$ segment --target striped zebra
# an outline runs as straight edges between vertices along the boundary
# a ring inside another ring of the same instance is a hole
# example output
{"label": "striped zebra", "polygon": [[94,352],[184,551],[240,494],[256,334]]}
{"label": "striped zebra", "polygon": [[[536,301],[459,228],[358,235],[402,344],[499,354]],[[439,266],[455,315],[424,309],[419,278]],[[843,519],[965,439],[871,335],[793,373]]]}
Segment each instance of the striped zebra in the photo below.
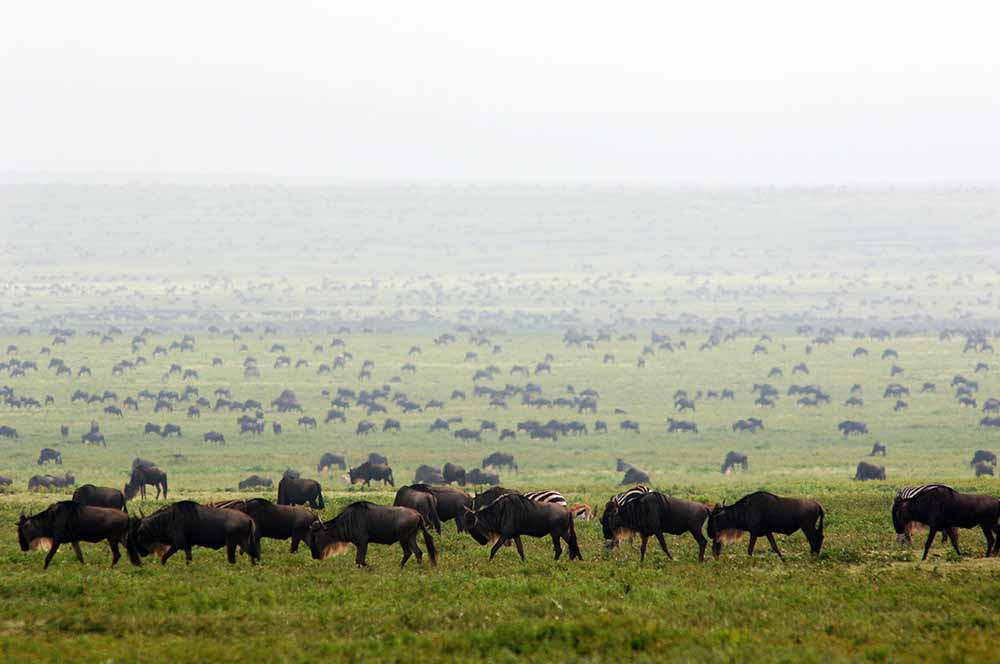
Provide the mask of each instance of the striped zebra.
{"label": "striped zebra", "polygon": [[638,485],[612,497],[609,502],[616,508],[620,507],[651,492],[651,489],[643,485]]}
{"label": "striped zebra", "polygon": [[903,501],[912,499],[929,490],[940,488],[946,489],[950,491],[955,491],[952,486],[938,483],[932,483],[923,485],[902,487],[895,493],[894,504]]}
{"label": "striped zebra", "polygon": [[[615,495],[609,500],[605,508],[604,514],[601,518],[602,526],[606,526],[607,520],[611,518],[614,513],[623,506],[648,494],[651,493],[651,489],[643,485],[638,485],[625,491]],[[613,538],[605,541],[605,548],[609,550],[616,547],[621,539],[627,539],[630,545],[634,545],[634,532],[628,529],[618,529],[614,534]]]}
{"label": "striped zebra", "polygon": [[557,504],[566,507],[568,502],[560,492],[549,490],[544,491],[539,491],[529,492],[522,494],[525,498],[537,502]]}

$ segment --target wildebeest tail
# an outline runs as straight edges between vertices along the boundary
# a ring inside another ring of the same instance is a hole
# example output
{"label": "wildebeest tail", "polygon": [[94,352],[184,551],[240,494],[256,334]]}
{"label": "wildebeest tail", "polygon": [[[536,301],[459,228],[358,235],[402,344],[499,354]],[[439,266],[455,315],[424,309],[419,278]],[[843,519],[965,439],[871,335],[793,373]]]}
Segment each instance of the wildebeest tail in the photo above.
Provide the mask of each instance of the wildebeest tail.
{"label": "wildebeest tail", "polygon": [[818,505],[819,514],[819,518],[816,530],[817,537],[818,543],[817,549],[822,546],[824,539],[824,523],[825,513],[822,507]]}
{"label": "wildebeest tail", "polygon": [[247,551],[252,561],[259,561],[261,557],[260,541],[255,521],[251,518],[251,528],[248,545],[247,546]]}
{"label": "wildebeest tail", "polygon": [[567,542],[568,544],[570,559],[577,559],[582,560],[582,555],[579,548],[577,538],[575,531],[574,519],[570,518],[569,522]]}
{"label": "wildebeest tail", "polygon": [[432,537],[428,531],[423,517],[420,517],[419,527],[422,533],[425,545],[427,549],[431,564],[436,566],[437,562],[437,551]]}

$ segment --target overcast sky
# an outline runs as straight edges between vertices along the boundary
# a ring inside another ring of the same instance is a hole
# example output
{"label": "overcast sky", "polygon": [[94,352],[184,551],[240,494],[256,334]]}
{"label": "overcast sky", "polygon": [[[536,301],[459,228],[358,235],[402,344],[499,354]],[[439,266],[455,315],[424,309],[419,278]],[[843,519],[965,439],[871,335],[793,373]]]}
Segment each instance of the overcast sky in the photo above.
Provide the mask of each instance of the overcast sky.
{"label": "overcast sky", "polygon": [[1000,181],[1000,2],[891,2],[636,2],[610,1],[524,2],[221,2],[45,2],[6,2],[0,23],[0,172],[19,175],[200,174],[227,176],[309,176],[353,179],[693,184],[777,184]]}

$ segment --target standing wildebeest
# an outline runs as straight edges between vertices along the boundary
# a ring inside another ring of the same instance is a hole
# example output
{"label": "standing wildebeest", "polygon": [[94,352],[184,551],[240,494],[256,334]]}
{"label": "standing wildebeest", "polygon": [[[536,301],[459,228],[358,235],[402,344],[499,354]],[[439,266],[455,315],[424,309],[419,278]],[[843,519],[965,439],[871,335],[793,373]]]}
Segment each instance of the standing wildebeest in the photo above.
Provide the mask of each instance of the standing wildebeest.
{"label": "standing wildebeest", "polygon": [[489,485],[494,486],[499,484],[499,476],[496,472],[490,471],[483,471],[478,468],[473,468],[467,473],[466,478],[467,482],[475,486],[478,485]]}
{"label": "standing wildebeest", "polygon": [[426,521],[434,527],[439,535],[441,531],[441,520],[437,511],[437,498],[429,485],[420,483],[409,486],[404,486],[397,490],[394,500],[393,505],[411,508],[419,512]]}
{"label": "standing wildebeest", "polygon": [[772,549],[780,558],[784,559],[774,539],[773,533],[789,535],[801,529],[809,542],[812,554],[818,556],[823,543],[824,510],[817,501],[809,499],[784,498],[761,490],[743,497],[737,502],[729,506],[717,506],[711,510],[708,520],[708,535],[713,541],[713,555],[718,559],[723,544],[738,540],[744,531],[750,533],[748,555],[752,556],[758,536],[766,536]]}
{"label": "standing wildebeest", "polygon": [[994,465],[984,462],[979,462],[974,465],[975,475],[977,478],[983,476],[994,476]]}
{"label": "standing wildebeest", "polygon": [[956,529],[981,527],[987,541],[987,557],[994,550],[994,535],[1000,515],[1000,501],[991,496],[959,493],[949,486],[940,484],[930,484],[915,487],[906,487],[897,492],[892,505],[892,521],[899,542],[909,543],[913,522],[925,525],[930,528],[922,559],[926,560],[932,541],[938,532],[946,533],[956,552],[960,555]]}
{"label": "standing wildebeest", "polygon": [[309,542],[313,558],[319,560],[344,552],[349,542],[357,547],[355,561],[358,566],[366,566],[366,556],[369,543],[390,545],[399,542],[404,552],[401,569],[412,555],[416,556],[418,563],[422,562],[422,552],[417,545],[416,538],[418,532],[422,534],[432,565],[436,565],[437,553],[432,537],[427,531],[424,519],[418,511],[405,507],[383,506],[360,500],[347,506],[337,517],[324,523],[312,524]]}
{"label": "standing wildebeest", "polygon": [[335,467],[345,471],[347,467],[346,460],[344,455],[327,452],[322,455],[317,466],[317,472],[331,471]]}
{"label": "standing wildebeest", "polygon": [[324,509],[325,505],[320,484],[315,480],[284,476],[278,486],[277,505],[299,505],[306,504],[315,509]]}
{"label": "standing wildebeest", "polygon": [[623,533],[637,532],[641,535],[640,560],[644,560],[648,539],[652,536],[656,538],[665,554],[672,559],[663,536],[663,532],[679,535],[689,532],[699,544],[699,560],[704,561],[704,552],[708,541],[701,532],[710,508],[701,503],[670,497],[658,492],[647,492],[619,505],[613,500],[609,502],[601,519],[606,548],[613,548]]}
{"label": "standing wildebeest", "polygon": [[997,462],[997,457],[994,452],[987,450],[976,450],[969,466],[973,466],[981,462],[996,466]]}
{"label": "standing wildebeest", "polygon": [[546,502],[537,502],[518,494],[512,493],[500,496],[490,504],[476,510],[467,510],[465,514],[465,527],[481,546],[495,540],[490,553],[490,561],[507,541],[513,540],[521,559],[525,560],[521,535],[536,537],[551,536],[557,561],[562,553],[560,539],[566,540],[569,550],[570,560],[582,558],[577,541],[572,514],[565,506]]}
{"label": "standing wildebeest", "polygon": [[876,442],[873,447],[871,453],[867,456],[873,457],[879,455],[885,457],[887,452],[887,448],[884,444],[880,442]]}
{"label": "standing wildebeest", "polygon": [[651,482],[647,472],[630,465],[625,472],[621,485],[638,484],[645,484]]}
{"label": "standing wildebeest", "polygon": [[748,470],[748,459],[747,455],[734,451],[727,452],[727,454],[721,467],[722,474],[727,474],[738,465],[745,471]]}
{"label": "standing wildebeest", "polygon": [[860,435],[868,433],[868,429],[866,424],[861,422],[845,420],[839,423],[837,426],[841,433],[845,438],[853,434]]}
{"label": "standing wildebeest", "polygon": [[499,452],[495,452],[484,458],[480,466],[484,469],[491,466],[496,467],[507,467],[517,472],[518,468],[514,460],[513,455]]}
{"label": "standing wildebeest", "polygon": [[857,464],[856,473],[853,479],[858,481],[879,480],[886,480],[885,467],[868,462],[862,461]]}
{"label": "standing wildebeest", "polygon": [[203,433],[203,438],[204,442],[210,442],[219,444],[224,445],[226,441],[224,435],[221,433],[213,431]]}
{"label": "standing wildebeest", "polygon": [[174,424],[168,423],[165,424],[161,433],[161,437],[165,438],[170,435],[182,436],[181,426]]}
{"label": "standing wildebeest", "polygon": [[273,480],[269,478],[263,477],[255,474],[249,476],[245,479],[238,482],[238,487],[240,490],[244,490],[252,488],[271,488],[273,485]]}
{"label": "standing wildebeest", "polygon": [[108,487],[98,487],[92,484],[85,484],[76,489],[72,496],[72,500],[81,504],[96,507],[104,507],[116,509],[127,512],[125,496],[122,491]]}
{"label": "standing wildebeest", "polygon": [[158,424],[147,422],[144,427],[143,435],[150,434],[154,434],[161,435],[161,426]]}
{"label": "standing wildebeest", "polygon": [[388,465],[388,460],[386,456],[376,452],[370,452],[367,458],[368,463],[375,464]]}
{"label": "standing wildebeest", "polygon": [[188,564],[192,559],[192,546],[200,546],[213,549],[227,548],[228,563],[235,564],[237,547],[249,556],[254,566],[260,559],[260,552],[254,520],[249,516],[237,511],[202,505],[189,501],[182,501],[163,508],[145,518],[133,517],[129,519],[126,546],[130,561],[134,565],[141,565],[141,558],[155,552],[159,555],[161,564],[165,564],[174,553],[183,550]]}
{"label": "standing wildebeest", "polygon": [[449,462],[444,465],[442,470],[445,483],[450,484],[453,482],[457,482],[460,486],[465,486],[466,482],[466,472],[464,467]]}
{"label": "standing wildebeest", "polygon": [[154,465],[138,464],[133,464],[131,476],[123,491],[126,499],[131,501],[138,493],[142,500],[146,500],[146,485],[153,485],[156,489],[156,499],[158,500],[162,491],[163,499],[167,499],[167,474]]}
{"label": "standing wildebeest", "polygon": [[18,539],[22,551],[38,548],[48,551],[43,565],[46,570],[61,544],[67,543],[71,544],[80,563],[85,562],[78,542],[96,543],[106,539],[112,552],[112,567],[121,559],[117,544],[125,542],[129,519],[128,515],[117,509],[84,505],[74,501],[62,501],[52,505],[44,511],[30,517],[22,514],[18,522]]}
{"label": "standing wildebeest", "polygon": [[42,465],[48,461],[52,461],[58,465],[62,465],[62,460],[61,453],[53,448],[41,448],[37,461],[37,465]]}
{"label": "standing wildebeest", "polygon": [[290,553],[296,553],[301,541],[309,542],[311,524],[319,521],[319,517],[311,511],[301,507],[285,505],[277,505],[263,498],[256,498],[248,500],[233,500],[215,503],[211,506],[221,508],[235,510],[248,515],[253,519],[256,527],[255,533],[258,544],[262,538],[281,540],[291,539]]}
{"label": "standing wildebeest", "polygon": [[376,464],[366,461],[357,467],[350,469],[349,474],[350,484],[361,483],[366,486],[370,486],[372,480],[381,481],[385,484],[394,485],[393,473],[390,467],[384,464]]}
{"label": "standing wildebeest", "polygon": [[420,484],[425,484],[429,485],[438,484],[445,484],[445,479],[440,469],[427,465],[421,465],[416,470],[414,482]]}

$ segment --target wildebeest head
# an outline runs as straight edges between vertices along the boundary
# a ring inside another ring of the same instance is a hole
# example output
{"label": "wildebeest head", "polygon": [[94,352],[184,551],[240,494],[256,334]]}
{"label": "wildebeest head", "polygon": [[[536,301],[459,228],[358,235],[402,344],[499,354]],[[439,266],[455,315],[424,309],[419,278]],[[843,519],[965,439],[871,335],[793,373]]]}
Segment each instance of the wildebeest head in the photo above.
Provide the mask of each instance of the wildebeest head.
{"label": "wildebeest head", "polygon": [[29,517],[22,513],[18,521],[18,537],[20,548],[24,552],[37,549],[44,551],[49,551],[53,543],[48,520],[49,510],[34,516]]}
{"label": "wildebeest head", "polygon": [[616,547],[622,539],[630,538],[634,532],[631,529],[623,527],[619,510],[619,506],[612,501],[608,501],[601,516],[600,521],[605,542],[605,549],[610,551]]}
{"label": "wildebeest head", "polygon": [[500,535],[493,523],[487,511],[491,505],[477,509],[464,508],[464,513],[462,517],[464,526],[466,530],[479,545],[493,544],[499,539]]}
{"label": "wildebeest head", "polygon": [[897,542],[901,544],[911,544],[911,534],[914,529],[915,524],[910,519],[908,514],[909,510],[909,501],[903,500],[897,498],[893,500],[892,511],[892,519],[894,530],[897,536]]}
{"label": "wildebeest head", "polygon": [[311,524],[307,540],[313,559],[318,560],[324,560],[332,556],[345,553],[350,542],[338,539],[335,530],[318,519]]}
{"label": "wildebeest head", "polygon": [[160,518],[157,513],[149,517],[142,516],[138,517],[133,516],[129,518],[126,540],[126,549],[130,562],[137,566],[141,564],[141,558],[146,557],[153,553],[162,557],[170,546],[157,537],[158,523],[156,523]]}
{"label": "wildebeest head", "polygon": [[740,539],[744,531],[741,521],[732,510],[732,506],[727,507],[723,501],[723,504],[715,506],[709,513],[706,530],[709,537],[713,542],[713,551],[717,547],[734,542]]}

